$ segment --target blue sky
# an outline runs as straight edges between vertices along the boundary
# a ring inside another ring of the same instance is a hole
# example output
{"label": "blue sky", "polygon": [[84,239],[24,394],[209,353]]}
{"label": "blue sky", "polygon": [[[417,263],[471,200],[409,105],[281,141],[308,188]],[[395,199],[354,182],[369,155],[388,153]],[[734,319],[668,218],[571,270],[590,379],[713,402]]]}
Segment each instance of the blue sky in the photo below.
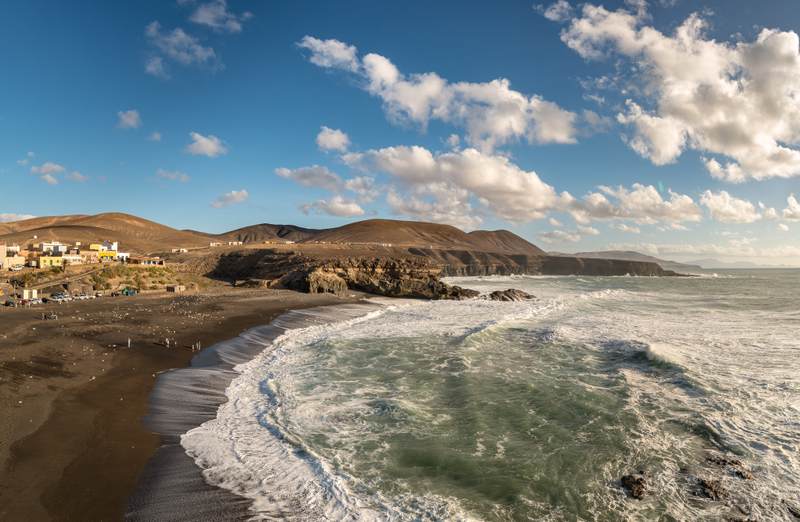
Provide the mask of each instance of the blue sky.
{"label": "blue sky", "polygon": [[710,257],[793,264],[800,253],[800,208],[790,195],[800,192],[800,124],[800,67],[797,44],[800,16],[792,1],[750,2],[629,1],[598,4],[464,1],[452,2],[292,2],[245,0],[84,2],[79,10],[65,2],[7,1],[0,6],[0,64],[4,73],[0,103],[0,216],[125,211],[180,228],[222,231],[263,221],[325,228],[371,217],[443,221],[465,228],[508,228],[549,249],[564,251],[631,248],[680,260]]}

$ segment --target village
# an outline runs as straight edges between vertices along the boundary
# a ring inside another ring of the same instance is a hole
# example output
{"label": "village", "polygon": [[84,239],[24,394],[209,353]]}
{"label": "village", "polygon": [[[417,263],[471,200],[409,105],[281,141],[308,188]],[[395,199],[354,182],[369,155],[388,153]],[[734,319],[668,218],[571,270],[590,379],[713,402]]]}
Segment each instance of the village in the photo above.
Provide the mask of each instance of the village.
{"label": "village", "polygon": [[[121,250],[117,241],[106,241],[86,244],[79,242],[69,244],[57,241],[39,241],[35,237],[26,245],[0,243],[0,299],[5,306],[28,306],[51,302],[59,303],[72,300],[91,299],[106,295],[102,290],[108,290],[107,295],[135,295],[141,290],[134,285],[127,285],[121,288],[97,289],[97,284],[89,286],[85,283],[93,275],[98,282],[98,274],[116,265],[122,265],[139,268],[150,268],[165,267],[166,261],[160,257],[132,255]],[[163,285],[166,291],[181,292],[185,290],[184,285]]]}

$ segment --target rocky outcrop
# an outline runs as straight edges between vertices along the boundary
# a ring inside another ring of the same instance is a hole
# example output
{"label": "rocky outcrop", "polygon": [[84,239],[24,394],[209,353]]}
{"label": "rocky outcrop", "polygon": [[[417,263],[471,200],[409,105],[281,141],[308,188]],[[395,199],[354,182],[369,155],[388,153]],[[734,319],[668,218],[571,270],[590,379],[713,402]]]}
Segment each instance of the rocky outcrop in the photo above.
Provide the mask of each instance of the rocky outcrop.
{"label": "rocky outcrop", "polygon": [[516,289],[501,290],[491,292],[487,297],[489,300],[498,301],[522,301],[535,299],[535,296],[523,291]]}
{"label": "rocky outcrop", "polygon": [[269,286],[286,288],[304,292],[343,295],[349,289],[390,297],[434,299],[465,299],[478,296],[478,292],[446,284],[440,280],[441,268],[432,264],[429,260],[410,257],[387,258],[342,256],[330,258],[315,258],[291,252],[264,249],[233,252],[220,257],[216,266],[209,276],[230,281],[249,280],[263,281]]}
{"label": "rocky outcrop", "polygon": [[647,489],[647,482],[644,473],[639,473],[637,474],[632,474],[623,476],[620,481],[622,486],[632,498],[639,499],[643,498]]}

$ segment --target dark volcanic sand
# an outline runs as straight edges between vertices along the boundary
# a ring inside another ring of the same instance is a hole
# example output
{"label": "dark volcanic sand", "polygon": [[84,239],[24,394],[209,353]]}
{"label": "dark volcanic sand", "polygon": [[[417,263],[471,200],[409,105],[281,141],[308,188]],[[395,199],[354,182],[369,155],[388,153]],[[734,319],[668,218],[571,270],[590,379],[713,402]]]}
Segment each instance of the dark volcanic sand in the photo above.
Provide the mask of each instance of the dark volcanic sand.
{"label": "dark volcanic sand", "polygon": [[[133,298],[109,298],[26,309],[0,310],[0,495],[0,520],[121,520],[129,498],[149,458],[163,445],[159,437],[147,431],[140,420],[147,414],[148,397],[158,372],[187,365],[194,354],[190,346],[198,341],[205,347],[236,336],[249,327],[266,324],[286,310],[353,301],[330,296],[301,294],[289,291],[224,289],[198,295],[140,296]],[[41,321],[41,312],[54,309],[59,315],[59,321]],[[163,345],[165,337],[175,340],[172,349]],[[125,347],[130,336],[133,348]],[[148,468],[147,473],[162,472]]]}

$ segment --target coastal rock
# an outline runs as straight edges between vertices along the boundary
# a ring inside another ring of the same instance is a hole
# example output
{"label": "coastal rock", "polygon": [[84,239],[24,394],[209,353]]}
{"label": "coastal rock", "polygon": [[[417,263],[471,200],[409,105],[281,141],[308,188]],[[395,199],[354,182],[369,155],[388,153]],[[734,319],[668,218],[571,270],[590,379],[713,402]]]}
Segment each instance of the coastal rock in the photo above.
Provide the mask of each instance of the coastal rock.
{"label": "coastal rock", "polygon": [[647,483],[643,473],[634,474],[626,475],[621,478],[621,484],[631,497],[637,499],[643,498],[647,489]]}
{"label": "coastal rock", "polygon": [[341,296],[347,294],[348,286],[344,279],[333,273],[317,269],[307,275],[308,289],[308,293],[329,293]]}
{"label": "coastal rock", "polygon": [[516,289],[509,289],[501,291],[494,291],[487,295],[489,300],[498,301],[522,301],[535,299],[535,296],[523,291]]}
{"label": "coastal rock", "polygon": [[707,479],[700,477],[696,477],[696,487],[693,493],[697,496],[704,497],[716,501],[722,500],[727,494],[720,481],[715,479]]}
{"label": "coastal rock", "polygon": [[783,501],[787,509],[787,510],[795,519],[800,520],[800,506],[795,504],[790,503],[786,501]]}
{"label": "coastal rock", "polygon": [[707,462],[726,468],[729,471],[735,476],[742,479],[749,480],[753,478],[752,474],[739,459],[723,455],[712,454],[707,457]]}

